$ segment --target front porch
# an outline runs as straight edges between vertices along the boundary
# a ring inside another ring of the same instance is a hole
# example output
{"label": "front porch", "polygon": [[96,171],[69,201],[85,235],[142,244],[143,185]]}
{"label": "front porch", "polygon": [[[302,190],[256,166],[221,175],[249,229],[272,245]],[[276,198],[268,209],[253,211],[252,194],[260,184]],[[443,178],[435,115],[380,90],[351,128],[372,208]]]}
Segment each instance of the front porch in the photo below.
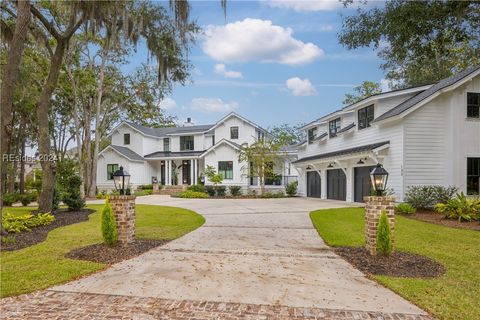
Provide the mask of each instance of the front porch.
{"label": "front porch", "polygon": [[196,185],[203,171],[203,161],[197,157],[193,158],[157,159],[148,161],[155,169],[156,175],[152,175],[152,184],[158,183],[163,186],[183,186]]}

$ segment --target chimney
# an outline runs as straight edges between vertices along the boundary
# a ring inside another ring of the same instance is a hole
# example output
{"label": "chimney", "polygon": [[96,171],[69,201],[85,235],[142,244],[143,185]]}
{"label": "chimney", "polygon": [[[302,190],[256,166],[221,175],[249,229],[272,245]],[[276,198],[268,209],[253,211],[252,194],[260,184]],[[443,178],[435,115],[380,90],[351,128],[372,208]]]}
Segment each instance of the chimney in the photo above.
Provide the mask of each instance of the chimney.
{"label": "chimney", "polygon": [[189,126],[193,126],[194,124],[195,123],[191,122],[191,118],[189,116],[186,121],[186,123],[185,121],[183,125],[184,127]]}

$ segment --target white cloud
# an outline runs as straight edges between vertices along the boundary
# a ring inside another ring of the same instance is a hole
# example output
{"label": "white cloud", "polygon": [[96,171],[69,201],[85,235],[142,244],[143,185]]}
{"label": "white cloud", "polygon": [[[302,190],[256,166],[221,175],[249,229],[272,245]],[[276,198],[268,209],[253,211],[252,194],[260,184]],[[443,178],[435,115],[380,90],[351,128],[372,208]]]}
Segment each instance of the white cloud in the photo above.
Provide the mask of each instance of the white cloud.
{"label": "white cloud", "polygon": [[308,96],[317,95],[317,91],[310,81],[307,79],[303,79],[303,80],[297,77],[287,79],[286,84],[287,88],[291,91],[294,96]]}
{"label": "white cloud", "polygon": [[280,8],[292,9],[296,11],[329,11],[337,9],[341,7],[342,3],[337,0],[268,0],[264,1],[271,7]]}
{"label": "white cloud", "polygon": [[191,105],[191,109],[193,110],[205,112],[227,112],[232,111],[238,108],[238,103],[234,101],[228,102],[228,103],[219,98],[196,98],[192,100]]}
{"label": "white cloud", "polygon": [[399,82],[395,80],[389,80],[384,78],[380,80],[380,84],[382,92],[387,92],[393,90],[392,88],[393,88],[399,84]]}
{"label": "white cloud", "polygon": [[220,26],[208,26],[205,31],[206,39],[203,45],[203,50],[207,55],[216,60],[228,63],[235,62],[248,62],[252,61],[280,63],[290,65],[297,65],[306,64],[324,56],[324,51],[312,43],[305,43],[293,37],[293,30],[272,24],[273,21],[257,19],[247,18],[242,21],[239,21]]}
{"label": "white cloud", "polygon": [[243,77],[242,73],[238,71],[228,70],[226,68],[225,64],[216,64],[214,67],[214,72],[217,74],[223,75],[226,78],[241,78]]}
{"label": "white cloud", "polygon": [[167,97],[161,101],[159,105],[161,109],[168,110],[170,110],[176,108],[177,106],[176,101],[171,98]]}

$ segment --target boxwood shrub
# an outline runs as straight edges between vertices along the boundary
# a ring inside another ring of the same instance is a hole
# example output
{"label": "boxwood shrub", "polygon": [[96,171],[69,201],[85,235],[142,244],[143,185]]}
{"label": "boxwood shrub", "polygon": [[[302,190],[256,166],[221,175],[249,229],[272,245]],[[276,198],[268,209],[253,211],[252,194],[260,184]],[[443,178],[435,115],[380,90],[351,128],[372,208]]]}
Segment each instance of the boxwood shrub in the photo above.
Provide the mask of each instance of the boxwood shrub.
{"label": "boxwood shrub", "polygon": [[445,187],[443,186],[435,185],[433,186],[412,186],[408,187],[405,196],[405,201],[413,206],[413,207],[418,208],[433,209],[437,203],[446,203],[454,197],[458,190],[458,188],[454,186]]}

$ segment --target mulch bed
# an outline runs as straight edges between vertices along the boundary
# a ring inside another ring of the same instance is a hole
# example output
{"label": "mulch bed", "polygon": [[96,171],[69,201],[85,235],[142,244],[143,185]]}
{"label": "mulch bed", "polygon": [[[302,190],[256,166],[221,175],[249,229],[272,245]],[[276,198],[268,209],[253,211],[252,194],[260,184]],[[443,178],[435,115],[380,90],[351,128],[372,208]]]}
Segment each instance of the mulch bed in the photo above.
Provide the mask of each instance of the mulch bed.
{"label": "mulch bed", "polygon": [[376,275],[383,275],[408,278],[432,278],[440,276],[445,272],[445,268],[440,264],[427,257],[411,253],[395,251],[390,257],[376,256],[371,256],[364,247],[338,247],[333,250],[350,263],[363,272]]}
{"label": "mulch bed", "polygon": [[479,221],[461,222],[457,220],[445,219],[442,214],[439,214],[433,211],[427,210],[417,210],[416,214],[408,215],[402,215],[406,217],[413,219],[431,223],[445,226],[455,228],[466,229],[480,231],[480,225]]}
{"label": "mulch bed", "polygon": [[68,258],[95,262],[107,264],[112,264],[135,257],[156,247],[166,244],[170,240],[137,240],[124,247],[119,245],[111,247],[103,243],[95,244],[81,248],[75,249],[64,255]]}
{"label": "mulch bed", "polygon": [[69,211],[66,209],[59,209],[53,213],[55,219],[51,224],[32,228],[31,231],[25,231],[18,233],[9,233],[8,237],[14,237],[15,241],[11,243],[7,242],[1,244],[0,249],[2,251],[10,251],[17,250],[31,246],[44,241],[51,230],[68,225],[69,225],[88,220],[88,216],[95,211],[94,210],[88,209],[84,209],[77,211]]}

